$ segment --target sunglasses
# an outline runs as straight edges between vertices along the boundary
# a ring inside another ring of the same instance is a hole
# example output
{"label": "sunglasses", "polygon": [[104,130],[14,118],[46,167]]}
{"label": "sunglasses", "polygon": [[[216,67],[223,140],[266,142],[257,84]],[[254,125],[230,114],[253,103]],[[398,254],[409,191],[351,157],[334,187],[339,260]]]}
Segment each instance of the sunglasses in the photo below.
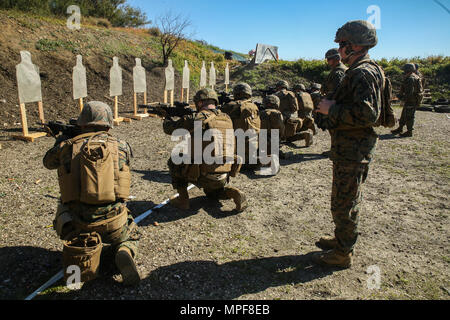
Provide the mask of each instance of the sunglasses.
{"label": "sunglasses", "polygon": [[340,49],[349,45],[350,45],[350,42],[346,41],[341,41],[343,42],[339,42],[339,47]]}

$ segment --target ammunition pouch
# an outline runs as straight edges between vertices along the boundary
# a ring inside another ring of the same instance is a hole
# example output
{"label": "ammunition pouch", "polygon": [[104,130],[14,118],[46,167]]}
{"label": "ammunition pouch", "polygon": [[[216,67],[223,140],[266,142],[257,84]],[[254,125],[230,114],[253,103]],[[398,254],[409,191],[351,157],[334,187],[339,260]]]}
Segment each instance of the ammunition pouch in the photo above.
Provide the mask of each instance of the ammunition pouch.
{"label": "ammunition pouch", "polygon": [[76,229],[86,233],[95,232],[101,235],[108,236],[109,239],[115,239],[119,238],[122,232],[122,228],[127,224],[128,220],[128,208],[124,206],[115,209],[115,211],[119,213],[110,218],[99,221],[92,223],[86,223],[76,218],[74,219],[73,223]]}
{"label": "ammunition pouch", "polygon": [[86,282],[94,279],[98,276],[102,246],[102,241],[100,235],[95,232],[91,233],[81,234],[73,237],[69,240],[64,242],[63,255],[64,276],[65,282],[70,275],[68,272],[68,267],[73,266],[78,266],[80,269],[80,282]]}

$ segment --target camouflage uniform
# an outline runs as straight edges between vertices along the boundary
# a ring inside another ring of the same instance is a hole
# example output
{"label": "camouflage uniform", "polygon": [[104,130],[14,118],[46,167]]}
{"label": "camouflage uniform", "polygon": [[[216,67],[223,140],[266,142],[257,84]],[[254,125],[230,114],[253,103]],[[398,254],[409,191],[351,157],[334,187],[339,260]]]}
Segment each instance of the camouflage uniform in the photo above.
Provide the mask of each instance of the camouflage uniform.
{"label": "camouflage uniform", "polygon": [[[72,238],[90,230],[89,225],[98,224],[104,221],[114,218],[125,211],[129,212],[126,206],[125,199],[118,199],[114,202],[101,205],[92,205],[84,203],[80,201],[72,201],[68,203],[60,203],[57,210],[54,226],[62,240],[69,240],[69,236]],[[110,232],[100,233],[101,238],[103,243],[111,244],[114,252],[116,253],[122,248],[127,248],[135,259],[138,253],[139,234],[137,227],[131,214],[128,213],[127,223],[122,226],[120,230],[114,230]],[[87,127],[82,127],[82,133],[99,132],[104,131],[105,126],[112,128],[112,114],[109,107],[102,103],[96,101],[87,103],[78,119],[78,124]],[[57,140],[53,148],[47,151],[43,159],[43,164],[47,169],[54,170],[63,166],[67,172],[70,172],[72,157],[72,144],[63,143],[71,137],[61,136]],[[118,145],[118,158],[119,170],[122,171],[125,166],[129,167],[130,161],[131,150],[127,142],[117,139]],[[57,230],[57,223],[58,217],[67,212],[72,218],[73,222],[65,224],[62,230]],[[106,132],[95,136],[92,141],[106,140],[109,136]],[[80,231],[80,224],[86,229]],[[87,142],[89,138],[85,138],[83,144]]]}
{"label": "camouflage uniform", "polygon": [[[213,199],[222,200],[233,199],[236,205],[236,210],[240,212],[246,209],[247,204],[245,195],[239,190],[228,185],[231,176],[234,176],[240,169],[235,156],[235,142],[233,135],[232,142],[227,140],[222,140],[221,147],[228,146],[234,150],[222,150],[225,158],[225,156],[233,156],[234,160],[233,164],[229,164],[229,158],[223,165],[217,164],[213,164],[209,165],[203,162],[203,152],[205,148],[210,142],[202,142],[202,164],[195,164],[195,145],[196,137],[191,137],[191,164],[174,164],[171,158],[168,161],[169,170],[172,178],[172,185],[179,193],[179,197],[171,199],[171,205],[184,210],[189,209],[189,197],[187,189],[189,182],[204,190],[206,196]],[[216,129],[214,122],[220,120],[221,130],[233,130],[233,125],[229,116],[221,111],[202,104],[213,100],[216,107],[219,102],[216,92],[209,88],[205,88],[198,91],[194,97],[194,101],[199,112],[179,118],[178,117],[168,118],[164,119],[163,128],[165,133],[171,135],[176,129],[184,129],[195,134],[195,122],[202,122],[202,137],[206,130],[212,127]],[[230,151],[233,154],[225,154]],[[223,136],[224,139],[229,137]]]}
{"label": "camouflage uniform", "polygon": [[[252,89],[247,83],[239,83],[234,87],[233,92],[234,101],[229,102],[222,107],[221,111],[229,115],[233,123],[233,129],[236,130],[241,129],[245,132],[248,130],[254,130],[254,133],[259,136],[245,138],[245,166],[249,167],[249,166],[258,164],[256,163],[251,163],[250,156],[250,146],[256,153],[258,149],[258,143],[261,126],[261,119],[260,119],[258,106],[252,102],[251,98],[252,96]],[[257,154],[253,154],[253,162],[257,159]]]}
{"label": "camouflage uniform", "polygon": [[274,94],[280,99],[280,110],[283,115],[284,119],[286,120],[292,117],[292,115],[298,111],[298,104],[296,96],[293,92],[288,90],[289,84],[285,81],[279,81],[276,86],[278,91]]}
{"label": "camouflage uniform", "polygon": [[[190,180],[187,173],[188,172],[189,164],[183,164],[177,165],[173,163],[172,159],[168,159],[168,165],[172,180],[172,186],[178,190],[187,188],[189,183],[192,183],[203,190],[207,196],[212,196],[223,191],[224,187],[229,183],[229,174],[213,174],[211,173],[206,176],[201,174],[197,180]],[[163,129],[166,134],[171,135],[176,129],[185,129],[192,133],[194,130],[194,124],[197,120],[203,122],[212,115],[222,113],[218,110],[212,109],[211,110],[203,111],[177,119],[167,118],[163,124]]]}
{"label": "camouflage uniform", "polygon": [[314,104],[314,108],[316,108],[319,104],[322,99],[323,98],[320,89],[321,91],[321,85],[319,84],[314,83],[311,87],[309,93],[312,99]]}
{"label": "camouflage uniform", "polygon": [[345,75],[346,70],[348,69],[343,63],[339,63],[336,67],[332,69],[325,82],[321,89],[321,92],[323,96],[327,99],[331,100],[338,87],[342,81]]}
{"label": "camouflage uniform", "polygon": [[274,95],[269,95],[264,98],[263,103],[263,110],[260,111],[261,125],[261,129],[267,130],[267,146],[268,154],[270,157],[271,147],[272,130],[279,130],[279,138],[282,139],[284,138],[284,122],[282,113],[279,110],[279,106],[280,102],[278,97]]}
{"label": "camouflage uniform", "polygon": [[304,85],[299,85],[294,87],[296,94],[298,105],[298,116],[303,122],[302,127],[297,131],[306,131],[310,128],[314,135],[317,133],[313,116],[314,105],[310,94],[306,92],[306,89]]}
{"label": "camouflage uniform", "polygon": [[408,71],[409,75],[405,77],[404,81],[402,84],[398,97],[404,101],[404,105],[399,123],[399,128],[393,131],[394,133],[398,132],[400,133],[405,125],[406,125],[408,132],[411,136],[414,129],[415,117],[416,108],[420,107],[421,102],[422,90],[422,83],[418,75],[412,72],[413,68],[413,64],[408,65],[409,69]]}
{"label": "camouflage uniform", "polygon": [[[358,229],[360,205],[362,196],[361,187],[366,180],[370,163],[373,158],[377,144],[378,136],[373,128],[379,118],[382,106],[382,90],[384,82],[382,71],[367,54],[356,59],[347,71],[345,76],[333,97],[336,102],[329,109],[327,120],[327,126],[331,135],[331,151],[330,158],[333,162],[333,184],[331,200],[331,209],[335,227],[335,235],[336,245],[332,254],[323,256],[327,264],[338,265],[349,267],[351,263],[351,255],[358,238]],[[346,42],[371,48],[377,44],[376,30],[365,21],[354,21],[346,24],[338,30],[335,42]],[[345,260],[332,260],[336,257],[345,257]]]}

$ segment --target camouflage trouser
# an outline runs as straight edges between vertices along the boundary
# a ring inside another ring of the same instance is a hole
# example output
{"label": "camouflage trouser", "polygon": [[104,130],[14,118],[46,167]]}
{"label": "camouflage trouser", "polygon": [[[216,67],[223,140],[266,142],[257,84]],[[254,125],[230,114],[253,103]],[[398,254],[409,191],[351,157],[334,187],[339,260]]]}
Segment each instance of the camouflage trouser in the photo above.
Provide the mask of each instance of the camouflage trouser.
{"label": "camouflage trouser", "polygon": [[[169,170],[172,180],[172,185],[174,189],[186,189],[190,183],[194,184],[194,185],[203,190],[208,197],[215,197],[223,191],[225,187],[228,183],[229,175],[227,174],[211,174],[207,176],[201,175],[196,181],[192,181],[186,177],[183,173],[185,165],[175,165],[170,158],[168,162]],[[221,179],[221,177],[225,177]]]}
{"label": "camouflage trouser", "polygon": [[404,106],[402,112],[401,117],[399,121],[399,128],[403,128],[406,125],[408,131],[413,131],[414,129],[415,117],[416,107],[414,106]]}
{"label": "camouflage trouser", "polygon": [[[58,208],[57,216],[66,212],[70,214],[75,221],[80,221],[84,224],[97,223],[103,220],[110,219],[118,215],[123,210],[127,210],[128,215],[126,224],[119,230],[106,233],[99,233],[103,243],[106,244],[110,244],[114,253],[121,247],[125,247],[129,248],[133,255],[133,257],[136,257],[138,253],[138,247],[140,235],[137,227],[131,214],[129,214],[125,204],[120,204],[113,207],[111,209],[107,214],[96,214],[93,212],[90,213],[82,210],[82,207],[74,209],[66,205],[60,204]],[[90,232],[90,230],[81,230],[74,225],[77,225],[73,222],[65,226],[63,234],[59,236],[63,239],[70,233],[70,237],[74,237],[83,233]]]}
{"label": "camouflage trouser", "polygon": [[347,253],[352,252],[358,237],[358,229],[360,205],[362,198],[361,188],[367,177],[369,168],[369,164],[353,162],[333,162],[333,182],[331,200],[331,210],[335,226],[335,236],[338,241],[338,250]]}

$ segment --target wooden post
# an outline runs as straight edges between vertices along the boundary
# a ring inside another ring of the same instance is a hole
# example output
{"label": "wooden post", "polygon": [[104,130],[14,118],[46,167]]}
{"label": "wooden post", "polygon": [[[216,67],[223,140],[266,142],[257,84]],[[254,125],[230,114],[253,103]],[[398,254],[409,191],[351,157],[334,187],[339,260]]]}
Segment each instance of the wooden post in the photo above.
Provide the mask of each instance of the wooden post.
{"label": "wooden post", "polygon": [[164,99],[163,100],[166,105],[167,103],[168,97],[168,93],[166,89],[164,92]]}
{"label": "wooden post", "polygon": [[44,113],[43,109],[43,105],[42,101],[39,101],[38,103],[39,117],[41,121],[41,123],[45,123]]}
{"label": "wooden post", "polygon": [[118,126],[120,123],[121,122],[131,122],[131,119],[129,118],[119,117],[118,112],[118,96],[115,96],[114,99],[114,125]]}
{"label": "wooden post", "polygon": [[189,88],[187,88],[186,99],[186,103],[189,103]]}
{"label": "wooden post", "polygon": [[[32,142],[36,139],[47,135],[45,132],[39,132],[30,134],[28,130],[28,125],[27,120],[25,103],[19,103],[21,116],[22,130],[23,135],[14,135],[13,138]],[[42,102],[40,102],[39,104],[38,102],[39,112],[39,116],[41,121],[44,122],[43,111]]]}
{"label": "wooden post", "polygon": [[118,98],[116,95],[114,98],[114,118],[117,119],[118,119]]}
{"label": "wooden post", "polygon": [[225,91],[227,94],[228,92],[228,85],[226,83],[225,88],[226,86]]}
{"label": "wooden post", "polygon": [[28,130],[28,126],[26,112],[25,104],[23,103],[21,103],[20,106],[21,118],[22,128],[23,136],[28,136],[29,132]]}
{"label": "wooden post", "polygon": [[173,106],[174,104],[174,90],[171,90],[170,97],[170,105]]}
{"label": "wooden post", "polygon": [[[147,114],[147,109],[144,110],[144,113],[138,113],[138,97],[136,91],[134,94],[134,112],[133,116],[131,116],[132,119],[139,120],[143,120],[141,119],[149,116],[148,112]],[[144,103],[146,106],[147,102],[147,95],[144,91]]]}
{"label": "wooden post", "polygon": [[184,101],[184,90],[182,87],[181,92],[181,101]]}
{"label": "wooden post", "polygon": [[79,98],[79,102],[80,112],[81,113],[84,107],[83,98]]}

